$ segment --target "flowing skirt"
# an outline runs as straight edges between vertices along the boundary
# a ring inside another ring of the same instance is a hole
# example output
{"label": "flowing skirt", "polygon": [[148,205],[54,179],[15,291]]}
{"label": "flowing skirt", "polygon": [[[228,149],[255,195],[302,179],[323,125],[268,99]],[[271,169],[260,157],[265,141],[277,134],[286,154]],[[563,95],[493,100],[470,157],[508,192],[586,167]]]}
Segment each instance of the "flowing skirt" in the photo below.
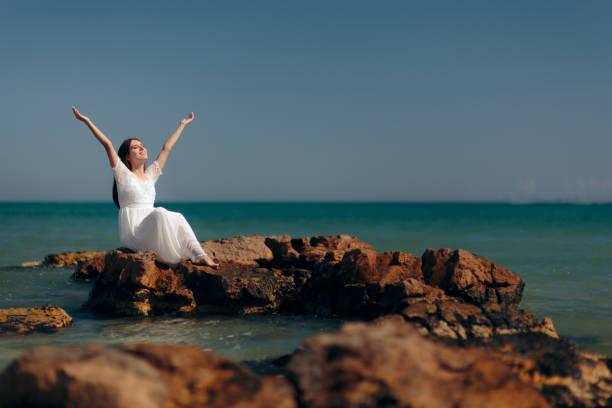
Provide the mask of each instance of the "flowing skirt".
{"label": "flowing skirt", "polygon": [[182,214],[169,211],[162,207],[145,206],[139,207],[128,206],[119,210],[119,231],[121,246],[137,251],[152,251],[156,253],[159,260],[172,264],[176,264],[182,259],[189,259],[196,260],[205,255],[192,229]]}

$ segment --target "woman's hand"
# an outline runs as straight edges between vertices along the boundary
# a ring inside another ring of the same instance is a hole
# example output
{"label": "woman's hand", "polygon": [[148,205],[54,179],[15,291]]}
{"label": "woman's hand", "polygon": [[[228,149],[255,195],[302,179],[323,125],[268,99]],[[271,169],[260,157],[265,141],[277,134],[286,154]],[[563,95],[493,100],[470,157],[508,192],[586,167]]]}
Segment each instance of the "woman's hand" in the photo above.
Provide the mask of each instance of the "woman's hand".
{"label": "woman's hand", "polygon": [[183,126],[185,126],[191,122],[192,122],[194,118],[194,114],[192,111],[189,116],[186,118],[181,120],[180,124]]}
{"label": "woman's hand", "polygon": [[97,139],[102,145],[106,151],[111,167],[114,168],[116,164],[119,159],[110,140],[95,126],[87,116],[81,115],[74,105],[72,106],[72,110],[76,118],[81,121],[85,123]]}
{"label": "woman's hand", "polygon": [[85,122],[89,121],[89,118],[79,113],[75,106],[72,106],[72,109],[74,114],[77,119],[82,121]]}

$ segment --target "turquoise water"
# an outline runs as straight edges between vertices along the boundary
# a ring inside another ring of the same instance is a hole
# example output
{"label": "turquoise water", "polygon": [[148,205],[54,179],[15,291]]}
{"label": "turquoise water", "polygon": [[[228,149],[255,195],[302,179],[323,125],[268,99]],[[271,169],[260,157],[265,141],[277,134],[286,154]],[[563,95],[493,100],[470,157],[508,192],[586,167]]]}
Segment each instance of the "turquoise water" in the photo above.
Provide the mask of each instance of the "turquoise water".
{"label": "turquoise water", "polygon": [[[551,316],[559,333],[576,341],[587,350],[612,356],[612,205],[535,204],[531,205],[494,204],[370,203],[168,203],[159,205],[184,214],[200,240],[251,234],[289,234],[295,237],[347,233],[372,244],[379,251],[400,250],[419,255],[428,247],[463,248],[481,255],[522,275],[526,282],[522,307],[541,317]],[[118,247],[116,208],[110,203],[0,203],[0,307],[21,306],[36,306],[48,303],[65,308],[75,319],[75,326],[55,334],[0,338],[0,367],[30,347],[40,344],[73,344],[89,342],[117,345],[133,342],[154,342],[193,345],[207,349],[236,361],[276,356],[292,351],[309,335],[337,329],[341,320],[309,316],[257,316],[245,317],[207,316],[199,318],[104,319],[79,310],[86,298],[91,284],[70,281],[71,269],[23,269],[14,267],[22,262],[41,259],[49,253],[79,250],[106,250]]]}

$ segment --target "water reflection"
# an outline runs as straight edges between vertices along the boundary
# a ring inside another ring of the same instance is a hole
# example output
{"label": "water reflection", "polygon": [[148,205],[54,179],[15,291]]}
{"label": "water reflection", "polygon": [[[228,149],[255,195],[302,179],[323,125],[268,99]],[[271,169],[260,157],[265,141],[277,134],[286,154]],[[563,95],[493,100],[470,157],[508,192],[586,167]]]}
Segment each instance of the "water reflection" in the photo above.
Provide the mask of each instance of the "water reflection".
{"label": "water reflection", "polygon": [[311,316],[279,315],[255,316],[229,316],[219,315],[189,318],[181,317],[133,318],[97,318],[81,312],[77,315],[73,326],[52,334],[37,334],[22,336],[11,336],[0,339],[0,368],[4,368],[12,360],[33,347],[40,345],[78,345],[86,343],[95,343],[117,348],[125,344],[140,343],[173,344],[199,347],[234,361],[267,359],[290,353],[300,346],[304,338],[324,332],[335,331],[343,323],[340,319]]}

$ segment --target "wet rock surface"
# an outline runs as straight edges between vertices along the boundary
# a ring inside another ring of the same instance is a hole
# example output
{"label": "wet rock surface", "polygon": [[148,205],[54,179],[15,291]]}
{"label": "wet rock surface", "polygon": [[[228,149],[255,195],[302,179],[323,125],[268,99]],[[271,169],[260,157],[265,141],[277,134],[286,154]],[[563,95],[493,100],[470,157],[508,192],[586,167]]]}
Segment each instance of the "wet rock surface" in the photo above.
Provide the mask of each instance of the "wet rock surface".
{"label": "wet rock surface", "polygon": [[0,406],[5,407],[129,407],[267,407],[296,408],[294,389],[285,379],[278,377],[259,377],[246,368],[196,348],[175,346],[143,345],[131,345],[118,350],[91,345],[79,347],[38,347],[13,362],[0,376]]}
{"label": "wet rock surface", "polygon": [[24,334],[36,332],[53,332],[72,324],[72,317],[67,314],[64,309],[47,305],[47,306],[28,308],[6,308],[0,309],[0,335],[5,334]]}

